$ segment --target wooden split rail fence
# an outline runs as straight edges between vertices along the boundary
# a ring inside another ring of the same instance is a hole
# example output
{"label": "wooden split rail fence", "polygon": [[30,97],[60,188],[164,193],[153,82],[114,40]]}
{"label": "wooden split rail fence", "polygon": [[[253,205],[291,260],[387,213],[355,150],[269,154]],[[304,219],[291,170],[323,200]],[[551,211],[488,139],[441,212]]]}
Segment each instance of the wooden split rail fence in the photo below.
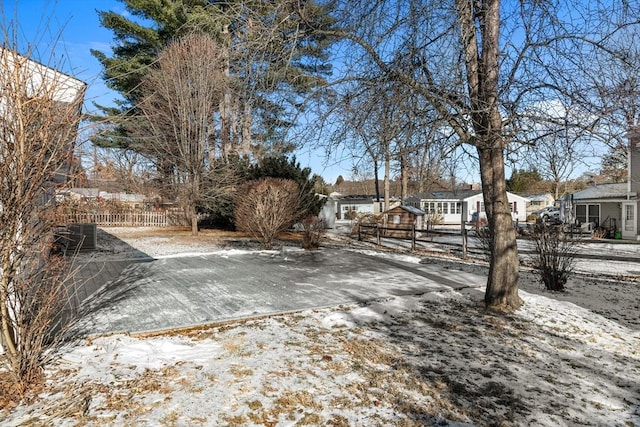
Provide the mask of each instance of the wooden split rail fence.
{"label": "wooden split rail fence", "polygon": [[[388,238],[404,240],[411,240],[411,250],[415,252],[416,246],[416,242],[433,242],[433,237],[437,235],[461,235],[457,233],[444,232],[432,230],[416,229],[416,227],[406,228],[384,227],[378,224],[359,224],[358,229],[358,240],[361,241],[368,236],[375,237],[377,246],[381,246],[381,238]],[[468,241],[467,230],[463,229],[462,234],[462,244],[442,243],[443,245],[461,246],[463,257],[466,257],[469,250]],[[419,238],[419,236],[424,237],[431,234],[432,238],[428,240]]]}

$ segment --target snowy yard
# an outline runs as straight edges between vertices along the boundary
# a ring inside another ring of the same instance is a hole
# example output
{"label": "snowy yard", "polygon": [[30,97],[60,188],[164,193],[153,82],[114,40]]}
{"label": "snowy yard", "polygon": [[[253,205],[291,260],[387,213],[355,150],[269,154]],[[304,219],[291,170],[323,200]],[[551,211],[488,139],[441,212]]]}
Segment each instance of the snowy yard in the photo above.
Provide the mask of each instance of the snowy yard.
{"label": "snowy yard", "polygon": [[[542,291],[532,275],[524,274],[520,289],[525,305],[513,315],[505,316],[485,312],[482,307],[483,290],[442,291],[275,316],[155,336],[114,335],[81,341],[65,349],[56,363],[47,368],[47,381],[37,401],[0,411],[1,426],[31,425],[274,426],[304,425],[355,426],[487,425],[550,426],[577,425],[640,426],[640,285],[636,282],[620,282],[613,277],[578,275],[570,281],[566,294],[556,295]],[[112,258],[145,255],[156,257],[221,250],[223,239],[202,235],[196,243],[191,237],[148,236],[114,230],[129,246],[106,248]],[[454,263],[427,258],[448,270]],[[484,266],[464,265],[465,270],[483,271]],[[379,252],[379,256],[390,257],[394,254]]]}

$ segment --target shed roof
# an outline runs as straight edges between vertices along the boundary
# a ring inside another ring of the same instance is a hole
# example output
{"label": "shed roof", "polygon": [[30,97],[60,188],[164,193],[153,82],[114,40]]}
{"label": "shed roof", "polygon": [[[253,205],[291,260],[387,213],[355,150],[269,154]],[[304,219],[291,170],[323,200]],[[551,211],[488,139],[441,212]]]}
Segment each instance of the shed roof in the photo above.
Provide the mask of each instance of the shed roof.
{"label": "shed roof", "polygon": [[424,211],[418,208],[412,206],[404,205],[400,205],[388,210],[387,212],[390,212],[396,209],[401,209],[406,211],[414,215],[418,216],[422,216],[426,214]]}
{"label": "shed roof", "polygon": [[418,208],[411,206],[410,206],[403,205],[399,207],[404,210],[417,216],[422,216],[426,214],[424,211]]}

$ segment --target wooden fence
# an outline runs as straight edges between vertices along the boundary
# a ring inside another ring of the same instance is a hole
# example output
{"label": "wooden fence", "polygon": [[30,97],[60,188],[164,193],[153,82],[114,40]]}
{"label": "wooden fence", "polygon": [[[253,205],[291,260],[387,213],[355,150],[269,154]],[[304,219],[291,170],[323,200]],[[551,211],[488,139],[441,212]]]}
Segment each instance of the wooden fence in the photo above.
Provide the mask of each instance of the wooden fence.
{"label": "wooden fence", "polygon": [[[375,237],[377,246],[381,245],[381,238],[387,238],[411,241],[411,251],[416,250],[416,242],[433,242],[433,238],[438,235],[461,235],[462,239],[462,244],[440,242],[441,244],[455,246],[460,246],[462,251],[463,257],[466,257],[469,251],[467,230],[462,228],[462,233],[456,233],[436,231],[431,228],[427,229],[416,229],[415,225],[410,228],[384,227],[378,224],[358,224],[358,240],[362,241],[368,236]],[[484,252],[483,248],[480,252]]]}
{"label": "wooden fence", "polygon": [[76,213],[62,214],[58,215],[58,222],[62,224],[83,223],[94,223],[99,226],[110,227],[164,227],[177,225],[181,222],[176,214],[162,211],[156,212],[138,212],[116,213],[103,212],[89,213],[80,212]]}

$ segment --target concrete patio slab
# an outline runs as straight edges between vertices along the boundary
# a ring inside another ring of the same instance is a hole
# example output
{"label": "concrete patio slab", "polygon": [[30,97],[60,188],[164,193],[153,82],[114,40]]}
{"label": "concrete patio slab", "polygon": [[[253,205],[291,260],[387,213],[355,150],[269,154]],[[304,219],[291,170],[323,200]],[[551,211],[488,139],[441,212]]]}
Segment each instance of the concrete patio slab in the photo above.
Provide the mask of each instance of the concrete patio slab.
{"label": "concrete patio slab", "polygon": [[337,249],[322,249],[318,251],[266,252],[222,252],[210,255],[159,259],[148,262],[134,262],[117,271],[123,264],[118,265],[112,278],[83,303],[77,331],[85,336],[113,333],[140,333],[181,328],[245,318],[355,302],[364,302],[398,295],[417,294],[454,288],[483,287],[487,278],[458,270],[447,270],[437,265],[428,265],[406,262],[388,257],[372,256],[353,251]]}

